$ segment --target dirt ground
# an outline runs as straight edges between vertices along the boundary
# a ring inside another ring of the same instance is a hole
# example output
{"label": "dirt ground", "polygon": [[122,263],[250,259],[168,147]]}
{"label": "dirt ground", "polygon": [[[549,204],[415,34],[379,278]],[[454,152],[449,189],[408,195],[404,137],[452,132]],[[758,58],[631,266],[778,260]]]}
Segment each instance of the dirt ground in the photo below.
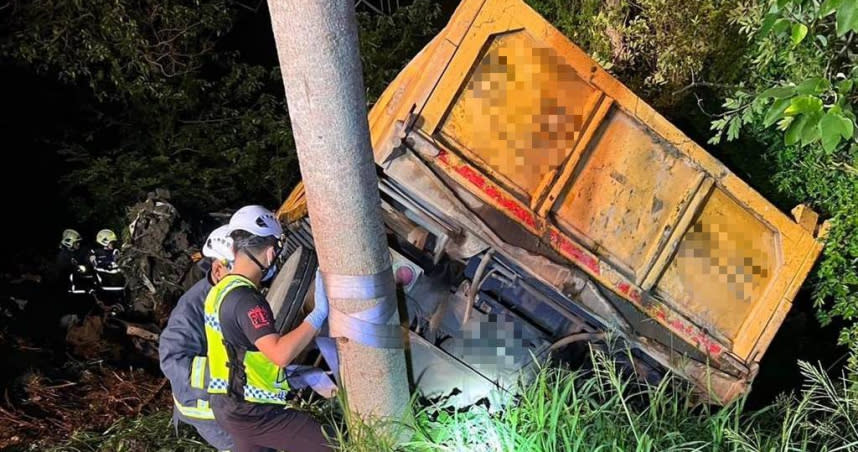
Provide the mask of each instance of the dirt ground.
{"label": "dirt ground", "polygon": [[[169,192],[157,191],[129,210],[129,228],[124,232],[119,264],[126,281],[124,296],[118,301],[87,295],[69,295],[62,279],[50,278],[53,261],[50,256],[31,256],[31,262],[0,270],[0,354],[4,362],[0,370],[0,449],[41,450],[64,441],[77,431],[104,431],[121,419],[171,409],[170,385],[157,366],[157,337],[177,299],[185,289],[203,275],[191,260],[197,249],[188,224],[168,201]],[[141,326],[155,341],[128,333],[126,325]]]}
{"label": "dirt ground", "polygon": [[[84,361],[69,358],[58,368],[43,370],[32,368],[6,385],[0,405],[0,450],[15,446],[24,446],[32,450],[40,450],[42,446],[62,442],[75,432],[85,430],[103,431],[120,419],[165,409],[171,405],[169,385],[164,377],[143,369],[127,368],[114,368],[100,360]],[[27,354],[54,354],[19,340],[15,345],[21,352],[19,358]]]}

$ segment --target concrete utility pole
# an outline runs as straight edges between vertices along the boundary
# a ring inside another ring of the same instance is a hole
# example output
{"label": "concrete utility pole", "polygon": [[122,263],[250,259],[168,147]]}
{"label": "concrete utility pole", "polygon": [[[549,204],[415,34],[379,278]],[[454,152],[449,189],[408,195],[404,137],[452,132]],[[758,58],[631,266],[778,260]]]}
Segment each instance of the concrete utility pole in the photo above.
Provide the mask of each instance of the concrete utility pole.
{"label": "concrete utility pole", "polygon": [[[272,23],[316,246],[331,305],[330,328],[333,335],[347,338],[338,342],[340,372],[350,408],[363,417],[374,416],[397,420],[404,419],[408,410],[409,392],[404,352],[401,344],[390,345],[392,335],[403,336],[399,328],[382,325],[399,325],[390,259],[381,217],[380,202],[370,140],[361,63],[359,57],[357,27],[353,0],[268,0]],[[365,337],[375,335],[388,335],[386,345]],[[364,323],[354,321],[352,317],[362,317]]]}

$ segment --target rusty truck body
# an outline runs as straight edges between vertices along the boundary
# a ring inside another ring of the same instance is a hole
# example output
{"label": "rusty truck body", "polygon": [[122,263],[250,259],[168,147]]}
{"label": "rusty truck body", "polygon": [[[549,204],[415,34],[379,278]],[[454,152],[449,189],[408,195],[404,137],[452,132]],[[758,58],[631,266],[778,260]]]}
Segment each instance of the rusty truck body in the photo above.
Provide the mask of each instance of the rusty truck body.
{"label": "rusty truck body", "polygon": [[[385,223],[390,233],[395,271],[404,266],[413,277],[405,289],[412,373],[424,392],[439,395],[458,388],[463,405],[510,386],[527,366],[564,346],[596,345],[613,336],[630,350],[636,371],[655,376],[670,371],[694,384],[703,396],[716,403],[728,403],[748,391],[762,357],[791,306],[792,301],[822,248],[817,214],[800,205],[788,217],[619,82],[521,0],[463,0],[447,25],[402,71],[373,106],[369,118]],[[299,189],[279,212],[291,224],[293,247],[312,248],[312,226],[302,213]]]}

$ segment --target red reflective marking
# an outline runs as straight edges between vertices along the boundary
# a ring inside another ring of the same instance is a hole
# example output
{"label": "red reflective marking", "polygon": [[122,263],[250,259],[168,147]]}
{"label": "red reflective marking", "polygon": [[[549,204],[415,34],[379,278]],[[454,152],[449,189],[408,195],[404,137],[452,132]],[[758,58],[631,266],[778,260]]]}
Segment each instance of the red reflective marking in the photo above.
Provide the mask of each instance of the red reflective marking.
{"label": "red reflective marking", "polygon": [[641,294],[639,290],[635,289],[634,289],[630,291],[629,295],[632,300],[638,303],[642,302],[641,301]]}
{"label": "red reflective marking", "polygon": [[550,239],[553,245],[557,247],[570,258],[582,264],[593,272],[594,274],[599,275],[600,271],[599,263],[597,259],[587,254],[584,250],[573,243],[557,231],[552,229],[550,232]]}
{"label": "red reflective marking", "polygon": [[446,152],[442,150],[437,157],[439,161],[448,166],[482,191],[499,205],[503,210],[507,211],[533,229],[538,228],[534,216],[518,203],[503,193],[496,187],[485,179],[485,177],[473,168],[466,164],[452,165]]}

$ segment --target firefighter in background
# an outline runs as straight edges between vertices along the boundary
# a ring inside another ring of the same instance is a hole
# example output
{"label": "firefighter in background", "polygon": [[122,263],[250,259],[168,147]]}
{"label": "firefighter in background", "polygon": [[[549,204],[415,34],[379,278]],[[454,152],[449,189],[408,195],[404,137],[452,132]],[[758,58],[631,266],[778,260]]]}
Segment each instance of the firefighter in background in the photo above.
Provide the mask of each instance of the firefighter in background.
{"label": "firefighter in background", "polygon": [[118,256],[118,251],[117,246],[118,240],[116,235],[111,229],[103,229],[96,234],[96,243],[101,247],[96,247],[92,250],[91,257],[91,262],[94,268],[108,269],[117,266]]}
{"label": "firefighter in background", "polygon": [[120,298],[125,286],[125,281],[118,266],[119,252],[117,235],[111,230],[107,229],[103,229],[96,234],[96,242],[99,246],[95,247],[91,252],[90,261],[94,270],[99,291],[116,301],[116,295]]}
{"label": "firefighter in background", "polygon": [[65,287],[67,292],[74,294],[84,294],[93,289],[93,276],[91,270],[87,266],[86,250],[81,249],[82,237],[75,229],[67,229],[63,231],[55,264],[54,273],[52,282],[58,286]]}
{"label": "firefighter in background", "polygon": [[81,235],[74,229],[65,229],[62,233],[59,249],[55,264],[56,272],[61,277],[71,274],[72,270],[78,265],[83,264],[87,261],[81,259],[81,253],[80,246],[82,239]]}

